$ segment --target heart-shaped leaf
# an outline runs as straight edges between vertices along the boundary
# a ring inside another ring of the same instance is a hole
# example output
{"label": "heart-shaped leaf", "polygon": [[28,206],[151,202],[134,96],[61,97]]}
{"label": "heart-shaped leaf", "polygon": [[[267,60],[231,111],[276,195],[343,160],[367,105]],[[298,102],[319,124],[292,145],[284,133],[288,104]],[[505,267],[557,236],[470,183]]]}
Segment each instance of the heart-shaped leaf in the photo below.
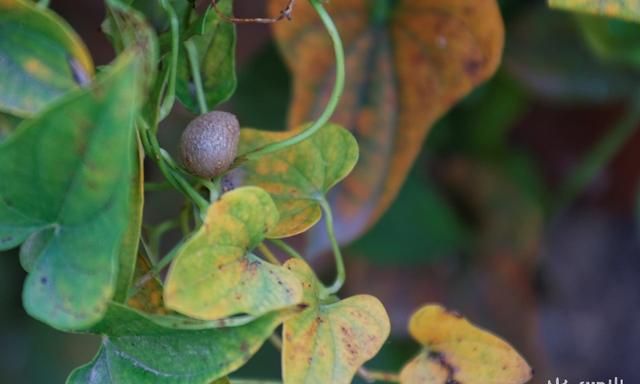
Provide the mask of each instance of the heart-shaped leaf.
{"label": "heart-shaped leaf", "polygon": [[30,243],[40,245],[32,255],[23,295],[25,309],[33,316],[57,328],[84,328],[98,321],[103,315],[115,289],[119,250],[127,223],[134,149],[133,118],[141,102],[139,90],[132,86],[141,75],[138,57],[130,52],[119,58],[113,66],[89,88],[74,92],[52,108],[33,119],[26,120],[9,139],[0,144],[0,180],[9,180],[0,184],[0,249],[8,249],[21,243],[30,235]]}
{"label": "heart-shaped leaf", "polygon": [[496,336],[473,325],[457,313],[451,312],[438,305],[427,305],[414,314],[410,320],[409,329],[411,335],[424,347],[420,354],[405,366],[401,373],[401,384],[416,384],[431,383],[435,384],[462,383],[523,384],[532,378],[532,370],[514,348]]}
{"label": "heart-shaped leaf", "polygon": [[310,267],[303,261],[298,259],[291,259],[284,265],[302,280],[305,293],[305,304],[310,306],[301,313],[284,322],[282,361],[284,383],[298,384],[313,383],[350,383],[358,368],[377,354],[390,333],[390,325],[386,311],[378,299],[367,295],[359,295],[339,301],[327,302],[319,299],[322,288]]}
{"label": "heart-shaped leaf", "polygon": [[[358,236],[380,216],[395,197],[434,122],[474,87],[492,74],[500,61],[504,33],[502,21],[496,0],[414,0],[398,1],[342,0],[328,3],[326,7],[335,21],[343,39],[346,53],[347,81],[344,95],[332,120],[353,131],[361,148],[361,160],[351,175],[331,192],[331,201],[336,208],[336,231],[341,242],[347,242]],[[274,24],[275,36],[293,75],[294,82],[289,124],[292,128],[315,118],[324,107],[333,84],[335,71],[331,43],[318,17],[307,1],[295,7],[293,22]],[[319,227],[310,233],[310,252],[326,248],[329,243]],[[279,14],[282,8],[282,0],[270,0],[271,14]]]}
{"label": "heart-shaped leaf", "polygon": [[295,275],[280,266],[267,263],[249,252],[263,240],[265,234],[277,223],[278,215],[276,207],[268,193],[258,187],[244,187],[228,192],[210,207],[202,227],[179,251],[167,277],[164,293],[166,307],[195,318],[209,320],[221,319],[238,314],[261,315],[271,311],[295,305],[302,300],[302,287]]}
{"label": "heart-shaped leaf", "polygon": [[92,331],[103,335],[102,345],[97,355],[92,362],[75,370],[67,380],[67,384],[118,384],[122,383],[153,384],[210,383],[236,370],[247,362],[283,320],[283,315],[275,313],[267,315],[248,324],[238,327],[192,331],[174,329],[161,326],[142,313],[121,305],[112,303],[106,316]]}
{"label": "heart-shaped leaf", "polygon": [[[207,107],[211,109],[231,96],[235,90],[237,82],[235,70],[235,58],[236,36],[235,25],[221,19],[217,12],[211,11],[204,14],[205,19],[195,23],[194,27],[200,28],[204,27],[204,34],[195,33],[189,40],[194,43],[198,56],[201,75]],[[199,113],[198,103],[189,61],[184,51],[179,58],[176,87],[176,95],[182,104],[195,113]],[[218,9],[225,14],[231,14],[232,0],[221,0],[218,5]]]}
{"label": "heart-shaped leaf", "polygon": [[[274,200],[280,214],[280,221],[268,231],[267,236],[273,238],[283,238],[304,232],[318,221],[322,215],[319,202],[332,187],[349,174],[358,160],[358,145],[353,136],[346,130],[338,125],[328,124],[308,139],[284,150],[269,154],[257,159],[243,164],[243,183],[258,186],[269,192]],[[304,127],[294,131],[284,132],[272,132],[250,129],[241,130],[239,153],[243,154],[273,142],[282,140],[298,133]]]}
{"label": "heart-shaped leaf", "polygon": [[84,44],[71,28],[60,18],[48,9],[37,6],[33,1],[17,0],[5,0],[0,2],[0,76],[0,110],[23,117],[29,117],[40,111],[47,105],[71,90],[90,81],[94,71],[93,62]]}
{"label": "heart-shaped leaf", "polygon": [[640,0],[548,0],[551,7],[569,10],[603,15],[630,20],[631,21],[640,21]]}

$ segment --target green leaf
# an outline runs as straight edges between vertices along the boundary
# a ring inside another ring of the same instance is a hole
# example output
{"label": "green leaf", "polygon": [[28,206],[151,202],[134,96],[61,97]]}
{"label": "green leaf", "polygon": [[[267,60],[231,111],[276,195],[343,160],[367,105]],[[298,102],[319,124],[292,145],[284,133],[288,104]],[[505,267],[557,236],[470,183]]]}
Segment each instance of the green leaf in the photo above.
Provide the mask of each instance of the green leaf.
{"label": "green leaf", "polygon": [[118,53],[128,49],[136,50],[140,56],[143,75],[137,80],[143,88],[146,95],[154,82],[158,61],[158,44],[156,36],[151,26],[147,23],[143,14],[119,0],[107,0],[109,14],[112,16],[108,19],[112,24],[114,44]]}
{"label": "green leaf", "polygon": [[576,15],[576,20],[586,41],[593,52],[599,57],[606,61],[636,68],[640,68],[640,31],[637,23],[635,23],[598,16],[586,15]]}
{"label": "green leaf", "polygon": [[624,99],[636,92],[640,83],[640,77],[637,72],[598,60],[584,41],[571,15],[552,11],[542,6],[532,10],[514,24],[510,36],[511,44],[507,45],[505,60],[507,69],[519,81],[542,98],[560,101],[599,103]]}
{"label": "green leaf", "polygon": [[390,329],[389,319],[383,306],[377,298],[367,295],[359,295],[339,301],[331,300],[319,300],[323,288],[311,269],[303,260],[291,259],[284,265],[302,280],[305,291],[305,304],[310,306],[301,313],[284,322],[283,333],[283,347],[282,352],[283,382],[293,384],[318,383],[346,384],[350,383],[358,368],[367,361],[376,355],[389,335]]}
{"label": "green leaf", "polygon": [[94,73],[93,62],[84,44],[71,28],[60,18],[48,9],[38,6],[31,1],[17,0],[2,0],[0,4],[0,74],[0,110],[22,117],[28,117],[37,113],[50,103],[70,91],[90,81]]}
{"label": "green leaf", "polygon": [[276,224],[278,217],[276,207],[268,194],[259,188],[253,187],[243,187],[225,194],[209,208],[205,221],[200,229],[180,250],[169,272],[164,291],[164,297],[167,307],[194,318],[210,320],[220,319],[238,314],[247,314],[256,316],[299,303],[302,297],[302,287],[294,275],[283,267],[266,263],[249,251],[263,240],[265,232],[269,231]]}
{"label": "green leaf", "polygon": [[609,16],[638,22],[640,19],[640,0],[548,0],[551,7],[574,11],[584,12]]}
{"label": "green leaf", "polygon": [[[235,90],[237,82],[235,70],[235,58],[236,36],[235,25],[221,19],[216,12],[205,12],[205,19],[200,22],[195,22],[194,27],[199,29],[203,23],[205,27],[205,34],[196,34],[188,40],[193,42],[197,50],[206,103],[210,110],[220,103],[229,99]],[[187,108],[195,113],[199,113],[198,104],[189,62],[186,53],[183,49],[179,58],[176,87],[176,94],[181,103]],[[223,0],[219,2],[218,8],[226,14],[231,14],[232,0]]]}
{"label": "green leaf", "polygon": [[282,321],[282,315],[276,313],[267,315],[246,325],[230,328],[192,331],[171,329],[159,325],[140,312],[118,304],[112,303],[104,320],[95,327],[93,331],[104,336],[100,350],[92,362],[75,370],[67,380],[67,384],[120,384],[125,383],[148,384],[198,383],[207,384],[236,370],[249,360]]}
{"label": "green leaf", "polygon": [[102,318],[115,287],[119,248],[127,225],[133,146],[133,118],[141,102],[138,90],[132,86],[141,74],[138,58],[130,53],[120,57],[108,72],[89,88],[71,94],[56,106],[33,119],[25,121],[9,139],[0,144],[0,180],[12,180],[0,185],[0,250],[15,247],[31,236],[30,243],[40,244],[32,255],[23,295],[24,308],[33,316],[57,328],[86,328]]}
{"label": "green leaf", "polygon": [[[261,187],[271,194],[280,213],[280,221],[268,231],[267,236],[271,238],[283,238],[304,232],[318,222],[322,215],[319,202],[331,188],[348,175],[354,167],[358,159],[358,144],[350,132],[336,124],[328,124],[307,140],[283,150],[266,155],[258,159],[244,163],[242,167],[243,183]],[[239,153],[244,154],[272,142],[282,140],[298,133],[303,127],[297,130],[284,132],[269,132],[251,129],[241,129]],[[337,201],[337,210],[342,209],[341,201]]]}

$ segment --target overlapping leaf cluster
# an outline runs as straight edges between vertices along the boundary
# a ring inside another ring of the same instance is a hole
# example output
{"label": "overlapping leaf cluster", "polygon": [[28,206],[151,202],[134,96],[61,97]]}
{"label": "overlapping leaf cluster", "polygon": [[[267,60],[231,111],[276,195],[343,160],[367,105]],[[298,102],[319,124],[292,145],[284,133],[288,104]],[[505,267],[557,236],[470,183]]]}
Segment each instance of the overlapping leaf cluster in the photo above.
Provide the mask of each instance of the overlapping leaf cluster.
{"label": "overlapping leaf cluster", "polygon": [[[0,35],[12,37],[0,40],[0,251],[19,246],[21,263],[29,273],[24,286],[23,305],[32,316],[58,329],[102,335],[102,346],[93,361],[71,373],[68,383],[208,383],[225,378],[244,364],[282,324],[282,369],[284,383],[349,383],[361,366],[378,352],[390,333],[389,319],[383,305],[373,296],[359,295],[341,300],[317,278],[310,266],[297,253],[283,265],[266,255],[265,240],[286,238],[310,230],[328,210],[327,193],[353,170],[360,154],[354,135],[340,125],[328,124],[306,140],[256,159],[244,155],[302,131],[306,125],[285,133],[243,129],[237,166],[233,171],[242,186],[214,197],[206,209],[196,214],[197,228],[176,248],[166,280],[162,283],[140,243],[144,186],[141,161],[145,155],[157,162],[175,186],[192,190],[203,183],[184,174],[158,146],[154,132],[176,98],[193,111],[198,103],[197,87],[201,86],[209,109],[230,97],[235,87],[234,57],[235,27],[210,8],[200,16],[175,1],[108,1],[105,28],[118,53],[116,60],[97,74],[85,45],[65,23],[48,10],[24,0],[0,1]],[[404,383],[485,382],[522,383],[531,376],[527,364],[508,344],[438,307],[430,306],[418,312],[410,324],[411,333],[425,348],[397,377]],[[419,140],[429,124],[453,102],[489,73],[497,57],[485,60],[485,51],[464,52],[465,63],[458,63],[468,76],[448,88],[443,84],[437,93],[448,100],[420,120]],[[388,194],[393,195],[416,151],[413,146],[404,160]],[[184,43],[196,48],[195,63],[185,53]],[[231,0],[221,1],[219,12],[231,12]],[[495,18],[495,2],[486,0],[490,9],[481,11]],[[475,10],[474,2],[456,1],[454,11],[466,4]],[[416,89],[407,88],[403,94],[414,101]],[[402,55],[419,48],[410,46],[399,51]],[[487,44],[495,50],[495,42],[489,36]],[[445,76],[450,81],[460,68]]]}

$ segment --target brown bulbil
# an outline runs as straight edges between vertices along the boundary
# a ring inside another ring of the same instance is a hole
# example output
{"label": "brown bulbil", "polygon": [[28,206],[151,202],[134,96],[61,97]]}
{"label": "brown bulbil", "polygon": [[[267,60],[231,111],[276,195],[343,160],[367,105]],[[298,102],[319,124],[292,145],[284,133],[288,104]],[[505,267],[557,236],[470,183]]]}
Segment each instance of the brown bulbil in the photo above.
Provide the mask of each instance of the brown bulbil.
{"label": "brown bulbil", "polygon": [[227,112],[214,111],[198,117],[189,123],[182,135],[180,145],[180,157],[183,165],[190,172],[202,178],[212,178],[218,176],[228,169],[236,157],[240,131],[239,123],[235,115]]}

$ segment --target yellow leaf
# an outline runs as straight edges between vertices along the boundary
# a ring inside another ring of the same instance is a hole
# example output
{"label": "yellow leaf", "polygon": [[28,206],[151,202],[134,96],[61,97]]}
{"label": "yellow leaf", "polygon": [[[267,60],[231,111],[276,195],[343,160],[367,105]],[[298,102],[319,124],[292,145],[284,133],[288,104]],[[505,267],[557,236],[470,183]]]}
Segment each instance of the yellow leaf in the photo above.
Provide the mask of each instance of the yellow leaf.
{"label": "yellow leaf", "polygon": [[[338,125],[328,124],[308,139],[288,148],[243,164],[244,180],[246,184],[259,186],[271,194],[280,214],[279,222],[268,231],[267,236],[271,238],[287,237],[304,232],[316,223],[321,217],[320,199],[337,183],[349,174],[357,162],[358,156],[358,145],[351,133]],[[303,128],[287,132],[272,132],[250,129],[241,130],[239,153],[244,154],[273,142],[282,140],[297,133]]]}
{"label": "yellow leaf", "polygon": [[366,295],[359,295],[339,301],[323,301],[318,298],[322,287],[308,265],[299,259],[290,259],[284,266],[293,272],[302,280],[305,293],[303,302],[309,306],[303,312],[284,322],[283,333],[283,348],[282,352],[283,380],[285,384],[308,384],[312,383],[325,384],[329,383],[334,384],[350,383],[358,368],[365,362],[375,356],[389,335],[390,327],[388,316],[380,301],[374,297]]}
{"label": "yellow leaf", "polygon": [[409,326],[409,332],[424,347],[418,356],[404,367],[401,373],[401,384],[440,384],[453,383],[476,384],[522,384],[530,380],[533,372],[526,362],[513,347],[493,334],[478,328],[456,313],[449,311],[438,305],[427,305],[412,316]]}
{"label": "yellow leaf", "polygon": [[267,192],[257,187],[242,187],[227,193],[210,207],[202,227],[180,250],[170,269],[164,289],[164,299],[167,307],[197,319],[214,320],[239,314],[260,315],[297,304],[302,300],[302,287],[295,275],[282,267],[265,262],[249,252],[264,239],[264,234],[277,223],[278,215],[275,205]]}

